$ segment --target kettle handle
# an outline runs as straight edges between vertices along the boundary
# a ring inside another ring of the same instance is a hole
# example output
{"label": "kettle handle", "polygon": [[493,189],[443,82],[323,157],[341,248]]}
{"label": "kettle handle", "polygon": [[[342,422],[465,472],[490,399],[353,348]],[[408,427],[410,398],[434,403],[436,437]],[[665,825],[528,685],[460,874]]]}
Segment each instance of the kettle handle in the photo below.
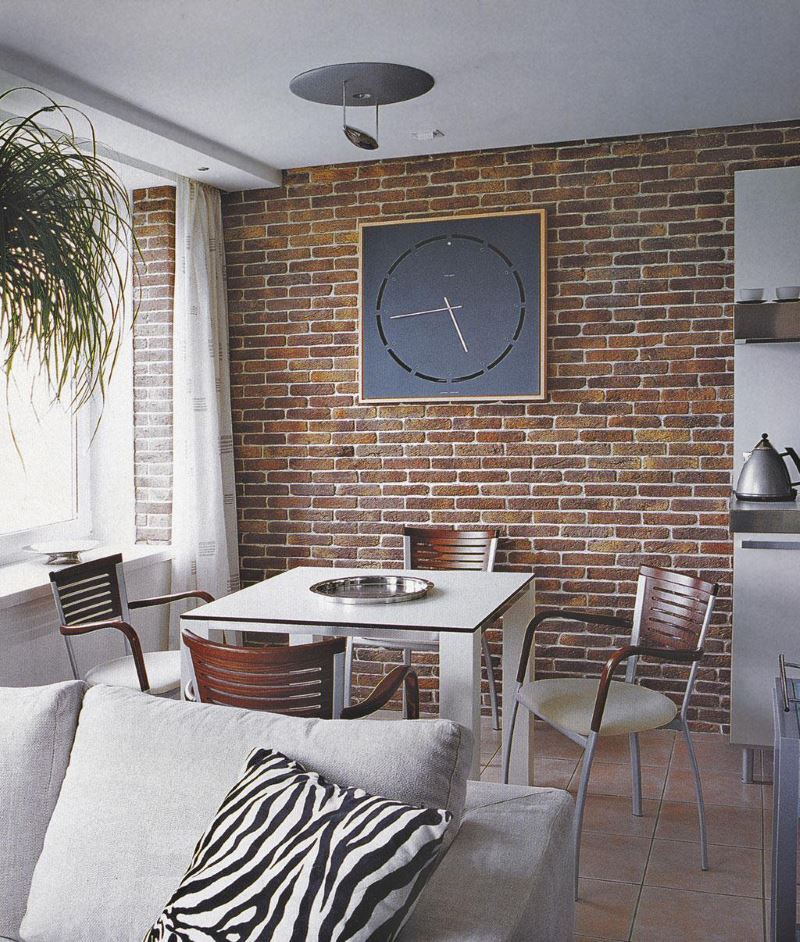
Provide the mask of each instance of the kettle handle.
{"label": "kettle handle", "polygon": [[[798,472],[800,472],[800,457],[794,449],[788,446],[787,445],[785,452],[780,456],[783,457],[788,455],[792,460],[797,468]],[[791,482],[792,486],[800,485],[800,481],[795,482]]]}

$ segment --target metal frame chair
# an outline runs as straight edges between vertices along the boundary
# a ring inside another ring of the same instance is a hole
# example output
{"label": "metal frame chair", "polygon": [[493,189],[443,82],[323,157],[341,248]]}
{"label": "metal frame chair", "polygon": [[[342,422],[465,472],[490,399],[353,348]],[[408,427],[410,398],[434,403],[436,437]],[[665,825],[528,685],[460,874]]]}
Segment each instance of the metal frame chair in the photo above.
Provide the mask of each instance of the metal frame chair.
{"label": "metal frame chair", "polygon": [[[498,540],[497,530],[458,530],[450,528],[434,528],[404,527],[403,532],[403,569],[493,571]],[[345,671],[345,696],[348,701],[351,689],[353,649],[354,645],[403,651],[403,665],[411,665],[413,651],[439,652],[438,633],[425,632],[412,639],[390,639],[384,636],[360,636],[348,640]],[[481,633],[482,654],[487,673],[494,729],[500,729],[497,689],[497,676],[485,632]]]}
{"label": "metal frame chair", "polygon": [[[708,870],[707,834],[700,773],[686,719],[706,636],[718,592],[718,586],[679,573],[644,566],[640,570],[632,622],[599,613],[551,609],[537,614],[528,626],[511,699],[510,729],[503,753],[503,782],[508,782],[510,750],[518,708],[523,707],[585,749],[576,805],[575,834],[575,898],[578,898],[579,851],[587,787],[599,736],[629,734],[632,771],[632,808],[634,816],[642,816],[641,774],[638,733],[655,728],[675,729],[684,735],[694,778],[699,817],[701,869]],[[544,621],[552,619],[581,622],[631,631],[631,643],[615,650],[604,666],[600,678],[526,681],[527,668],[533,647],[535,632]],[[665,695],[637,684],[636,673],[639,657],[650,657],[665,661],[691,665],[680,707]],[[627,664],[624,682],[613,681],[614,673],[624,660]]]}
{"label": "metal frame chair", "polygon": [[60,632],[64,638],[71,670],[75,679],[81,679],[72,642],[73,637],[105,629],[114,629],[123,635],[125,656],[96,666],[88,671],[84,679],[89,684],[106,682],[104,675],[110,678],[130,676],[132,683],[122,682],[122,686],[138,686],[143,691],[151,690],[151,678],[148,672],[159,675],[159,682],[152,692],[156,695],[169,695],[180,689],[180,651],[143,652],[138,635],[130,622],[130,611],[195,597],[206,602],[215,600],[209,593],[199,590],[128,601],[121,553],[48,573],[60,623]]}
{"label": "metal frame chair", "polygon": [[337,700],[335,673],[340,669],[346,647],[346,638],[336,638],[300,645],[241,647],[215,643],[184,629],[182,638],[191,655],[194,679],[189,695],[203,703],[212,703],[303,717],[355,719],[370,715],[385,705],[402,686],[406,695],[406,719],[419,718],[419,690],[416,672],[408,666],[399,666],[386,675],[365,701],[342,708],[340,692]]}

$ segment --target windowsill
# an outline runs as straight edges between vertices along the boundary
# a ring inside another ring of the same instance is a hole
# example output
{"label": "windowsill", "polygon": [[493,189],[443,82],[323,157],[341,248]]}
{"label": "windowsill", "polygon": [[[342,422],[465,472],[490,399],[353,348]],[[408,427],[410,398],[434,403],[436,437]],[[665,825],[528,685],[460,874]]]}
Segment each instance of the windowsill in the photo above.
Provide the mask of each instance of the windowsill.
{"label": "windowsill", "polygon": [[[39,599],[52,597],[49,579],[51,568],[46,562],[43,556],[26,561],[0,565],[0,609],[5,609]],[[82,556],[85,561],[122,551],[125,572],[131,572],[172,558],[172,550],[170,546],[137,544],[122,549],[118,546],[101,546]]]}

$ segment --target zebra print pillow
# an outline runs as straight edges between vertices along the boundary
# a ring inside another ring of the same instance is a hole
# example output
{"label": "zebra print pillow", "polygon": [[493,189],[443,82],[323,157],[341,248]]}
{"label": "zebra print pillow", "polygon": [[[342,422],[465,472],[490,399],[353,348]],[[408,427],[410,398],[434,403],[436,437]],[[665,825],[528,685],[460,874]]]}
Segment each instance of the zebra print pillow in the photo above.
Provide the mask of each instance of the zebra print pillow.
{"label": "zebra print pillow", "polygon": [[241,780],[231,789],[199,843],[182,882],[143,942],[392,942],[410,914],[423,885],[434,869],[451,815],[448,811],[414,807],[368,794],[360,789],[337,786],[273,750],[256,749],[249,755]]}

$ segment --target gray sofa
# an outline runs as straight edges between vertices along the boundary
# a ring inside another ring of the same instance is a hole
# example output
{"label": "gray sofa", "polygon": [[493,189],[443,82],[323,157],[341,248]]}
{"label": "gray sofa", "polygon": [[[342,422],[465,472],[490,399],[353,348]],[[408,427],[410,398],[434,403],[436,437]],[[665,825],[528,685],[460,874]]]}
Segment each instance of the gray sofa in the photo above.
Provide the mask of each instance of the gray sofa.
{"label": "gray sofa", "polygon": [[572,801],[565,791],[466,782],[470,742],[464,729],[448,721],[319,721],[163,700],[129,690],[70,682],[42,688],[0,688],[0,938],[30,942],[139,942],[181,878],[196,841],[237,776],[248,752],[257,745],[277,748],[335,781],[408,802],[450,809],[461,825],[400,938],[407,942],[567,942],[572,939],[574,912],[572,893]]}

